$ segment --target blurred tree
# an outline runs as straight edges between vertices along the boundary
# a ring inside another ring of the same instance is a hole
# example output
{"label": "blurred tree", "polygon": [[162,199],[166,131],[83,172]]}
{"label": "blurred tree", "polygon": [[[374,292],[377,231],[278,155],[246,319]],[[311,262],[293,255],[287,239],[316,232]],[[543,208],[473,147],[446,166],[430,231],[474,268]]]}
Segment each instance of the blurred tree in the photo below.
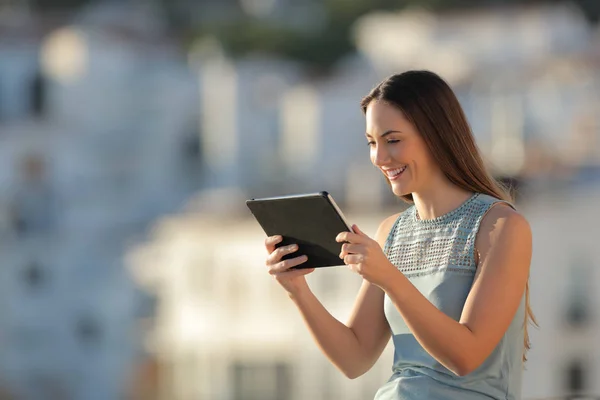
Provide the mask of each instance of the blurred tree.
{"label": "blurred tree", "polygon": [[358,17],[372,10],[390,10],[398,7],[398,2],[393,0],[357,0],[350,2],[343,0],[324,0],[324,10],[326,22],[323,28],[309,32],[301,31],[275,19],[269,20],[255,18],[248,16],[223,24],[207,24],[191,32],[190,39],[206,35],[214,35],[220,40],[226,50],[234,57],[256,52],[275,54],[305,63],[313,67],[326,68],[330,66],[342,57],[354,50],[351,35],[352,26]]}
{"label": "blurred tree", "polygon": [[[183,37],[184,43],[189,45],[196,38],[208,35],[218,37],[227,52],[233,57],[239,57],[258,52],[272,54],[302,62],[318,71],[326,69],[334,64],[341,58],[353,52],[354,48],[351,32],[354,22],[362,15],[377,10],[397,10],[414,6],[423,7],[434,11],[515,5],[528,5],[557,3],[562,0],[351,0],[312,0],[322,7],[325,22],[321,28],[310,31],[298,29],[278,18],[263,19],[244,14],[239,0],[222,0],[220,10],[227,10],[228,18],[221,18],[212,22],[202,22],[199,27],[194,16],[204,13],[207,2],[187,0],[151,0],[161,7],[171,28],[171,33]],[[110,0],[30,0],[30,6],[41,12],[55,11],[64,12],[74,11],[86,4]],[[574,3],[581,7],[589,21],[596,23],[600,17],[600,0],[575,0]],[[121,0],[125,2],[135,0]]]}
{"label": "blurred tree", "polygon": [[[560,0],[374,0],[370,1],[366,0],[321,0],[331,18],[340,21],[353,21],[359,16],[372,10],[399,9],[410,6],[418,6],[436,10],[442,9],[465,8],[488,6],[493,6],[546,4],[564,2]],[[184,0],[155,0],[163,9],[174,28],[185,30],[192,28],[192,21],[189,16],[203,6],[194,1]],[[89,3],[103,1],[101,0],[29,0],[30,6],[41,11],[59,11],[76,9]],[[600,17],[600,2],[596,0],[574,0],[574,3],[581,7],[589,20],[596,23]],[[229,0],[232,8],[235,1]]]}
{"label": "blurred tree", "polygon": [[30,0],[30,6],[40,11],[69,11],[80,7],[91,2],[93,0]]}
{"label": "blurred tree", "polygon": [[[352,0],[321,0],[325,16],[324,26],[311,32],[301,31],[278,19],[261,19],[237,13],[228,22],[207,24],[198,27],[190,26],[186,35],[189,41],[205,35],[212,35],[217,37],[231,56],[236,57],[255,52],[269,53],[303,62],[310,66],[322,68],[327,68],[344,56],[354,51],[351,30],[356,19],[365,14],[377,10],[398,10],[408,7],[420,6],[434,11],[515,5],[557,4],[560,0]],[[600,14],[600,0],[575,0],[585,13],[590,21],[597,21]],[[174,3],[165,0],[161,0],[168,14]]]}

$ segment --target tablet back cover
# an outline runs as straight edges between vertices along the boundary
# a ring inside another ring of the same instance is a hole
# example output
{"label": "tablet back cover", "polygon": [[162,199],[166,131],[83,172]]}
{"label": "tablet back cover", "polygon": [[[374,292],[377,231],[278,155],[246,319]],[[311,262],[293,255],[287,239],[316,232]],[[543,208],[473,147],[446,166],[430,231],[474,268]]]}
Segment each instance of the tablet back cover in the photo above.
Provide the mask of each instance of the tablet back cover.
{"label": "tablet back cover", "polygon": [[327,197],[327,191],[322,193],[275,198],[247,200],[247,205],[263,229],[268,236],[283,235],[283,240],[277,247],[298,243],[299,250],[283,257],[283,260],[304,255],[308,255],[308,260],[295,268],[314,268],[343,265],[343,260],[339,258],[342,244],[335,241],[336,236],[341,232],[349,230],[342,218],[337,212]]}

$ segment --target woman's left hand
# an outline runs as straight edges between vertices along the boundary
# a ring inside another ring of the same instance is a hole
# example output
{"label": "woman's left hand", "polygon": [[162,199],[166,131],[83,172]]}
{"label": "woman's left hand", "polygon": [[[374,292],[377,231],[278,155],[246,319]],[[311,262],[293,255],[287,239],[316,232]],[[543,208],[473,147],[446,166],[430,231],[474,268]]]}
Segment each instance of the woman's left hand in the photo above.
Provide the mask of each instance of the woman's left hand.
{"label": "woman's left hand", "polygon": [[342,245],[342,249],[340,256],[351,270],[359,274],[366,280],[382,288],[393,276],[398,270],[387,258],[378,242],[371,238],[359,229],[357,225],[352,225],[353,232],[341,232],[336,238],[336,242],[347,242]]}

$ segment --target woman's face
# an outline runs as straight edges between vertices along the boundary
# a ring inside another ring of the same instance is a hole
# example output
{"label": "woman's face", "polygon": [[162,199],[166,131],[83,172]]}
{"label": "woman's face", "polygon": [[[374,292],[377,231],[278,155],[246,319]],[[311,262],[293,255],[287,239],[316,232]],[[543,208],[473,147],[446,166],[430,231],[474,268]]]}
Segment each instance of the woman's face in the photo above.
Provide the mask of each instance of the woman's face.
{"label": "woman's face", "polygon": [[412,123],[408,121],[399,109],[382,101],[374,100],[368,106],[366,112],[366,135],[370,150],[371,161],[387,178],[390,183],[393,193],[397,196],[402,196],[422,190],[424,184],[440,172],[430,153],[426,144]]}

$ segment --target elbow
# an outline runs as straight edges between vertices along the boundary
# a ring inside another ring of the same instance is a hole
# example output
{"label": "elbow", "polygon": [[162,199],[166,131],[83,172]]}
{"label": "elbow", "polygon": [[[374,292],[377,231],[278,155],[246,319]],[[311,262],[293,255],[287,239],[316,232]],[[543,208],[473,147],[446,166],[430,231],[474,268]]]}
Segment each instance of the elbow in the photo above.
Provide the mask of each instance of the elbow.
{"label": "elbow", "polygon": [[353,380],[363,375],[366,371],[361,370],[357,369],[348,369],[346,370],[342,370],[342,373],[349,379]]}
{"label": "elbow", "polygon": [[344,376],[349,379],[352,380],[353,380],[361,376],[361,374],[357,374],[344,372]]}
{"label": "elbow", "polygon": [[480,366],[482,362],[475,360],[467,358],[463,358],[454,364],[452,369],[451,369],[454,374],[460,377],[463,377],[473,372]]}
{"label": "elbow", "polygon": [[345,368],[340,368],[341,372],[349,379],[353,380],[360,377],[370,370],[370,369],[374,363],[369,363],[362,362],[349,366]]}
{"label": "elbow", "polygon": [[377,360],[378,355],[374,353],[366,352],[361,348],[359,348],[351,359],[346,359],[344,365],[337,364],[338,369],[349,379],[353,380],[360,377],[370,370]]}
{"label": "elbow", "polygon": [[474,368],[464,367],[455,367],[457,368],[453,368],[452,372],[456,375],[460,377],[463,377],[470,374],[470,373],[474,371]]}

